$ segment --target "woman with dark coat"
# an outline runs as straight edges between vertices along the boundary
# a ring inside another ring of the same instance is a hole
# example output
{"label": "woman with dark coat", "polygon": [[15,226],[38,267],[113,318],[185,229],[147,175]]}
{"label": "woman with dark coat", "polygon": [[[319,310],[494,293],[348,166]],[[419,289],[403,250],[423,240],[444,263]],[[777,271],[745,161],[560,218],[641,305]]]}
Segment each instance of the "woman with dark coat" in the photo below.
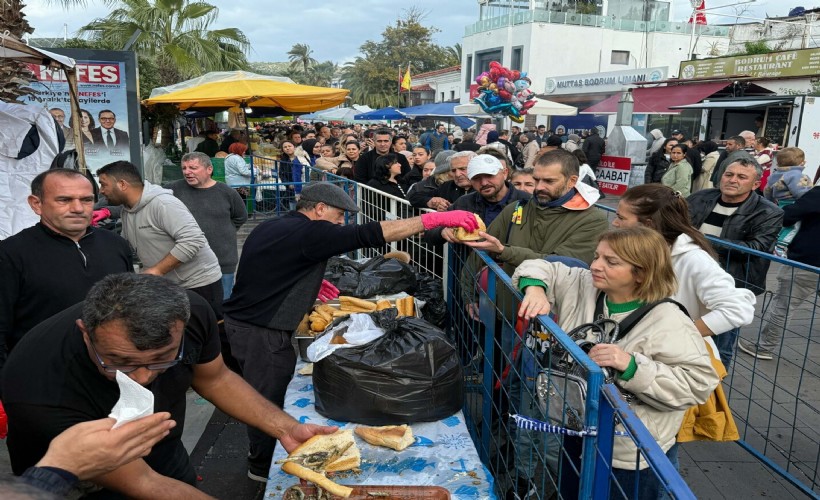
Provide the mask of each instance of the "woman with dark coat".
{"label": "woman with dark coat", "polygon": [[664,141],[663,146],[650,156],[645,171],[645,184],[652,183],[660,183],[663,176],[667,171],[670,165],[670,155],[672,147],[678,144],[677,140],[673,138],[669,138]]}
{"label": "woman with dark coat", "polygon": [[401,184],[398,179],[401,175],[401,164],[396,153],[389,153],[376,159],[375,164],[375,177],[368,182],[368,186],[399,198],[406,199],[407,187]]}

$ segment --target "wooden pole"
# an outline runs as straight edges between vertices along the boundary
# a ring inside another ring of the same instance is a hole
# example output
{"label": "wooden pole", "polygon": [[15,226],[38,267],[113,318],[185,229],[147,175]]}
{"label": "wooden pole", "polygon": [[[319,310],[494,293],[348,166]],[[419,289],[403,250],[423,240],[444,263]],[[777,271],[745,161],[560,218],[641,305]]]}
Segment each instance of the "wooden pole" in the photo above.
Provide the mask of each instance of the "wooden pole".
{"label": "wooden pole", "polygon": [[71,127],[74,140],[75,148],[77,152],[77,160],[80,171],[85,175],[88,171],[85,159],[82,129],[82,121],[78,98],[77,76],[75,68],[64,68],[68,85],[71,114]]}

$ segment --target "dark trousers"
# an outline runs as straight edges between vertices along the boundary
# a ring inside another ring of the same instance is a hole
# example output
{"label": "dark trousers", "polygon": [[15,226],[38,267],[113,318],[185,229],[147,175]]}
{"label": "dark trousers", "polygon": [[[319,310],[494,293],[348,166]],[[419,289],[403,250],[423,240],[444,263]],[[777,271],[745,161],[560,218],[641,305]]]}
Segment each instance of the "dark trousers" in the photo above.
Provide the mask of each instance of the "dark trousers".
{"label": "dark trousers", "polygon": [[[291,342],[291,332],[260,327],[232,319],[225,315],[225,327],[233,354],[239,365],[244,380],[261,394],[279,407],[283,407],[287,387],[293,375],[296,363],[296,354]],[[276,440],[258,429],[248,426],[248,435],[250,448],[249,467],[254,474],[268,476]]]}
{"label": "dark trousers", "polygon": [[238,364],[233,355],[224,329],[223,320],[223,311],[222,306],[224,298],[224,291],[221,279],[213,283],[200,287],[189,289],[193,292],[196,293],[205,299],[209,304],[213,310],[218,320],[222,358],[225,363],[230,369],[237,373],[241,373]]}

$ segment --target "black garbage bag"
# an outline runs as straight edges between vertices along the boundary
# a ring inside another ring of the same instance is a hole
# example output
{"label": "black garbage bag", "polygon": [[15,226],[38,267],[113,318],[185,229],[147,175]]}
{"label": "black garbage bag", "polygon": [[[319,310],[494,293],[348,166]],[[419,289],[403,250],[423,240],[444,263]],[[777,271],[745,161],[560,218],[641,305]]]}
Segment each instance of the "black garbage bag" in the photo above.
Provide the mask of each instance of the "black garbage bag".
{"label": "black garbage bag", "polygon": [[371,313],[375,322],[386,331],[385,335],[365,345],[337,350],[314,365],[313,380],[316,411],[322,415],[335,420],[353,422],[369,425],[388,425],[441,420],[460,410],[463,404],[463,374],[456,352],[443,331],[421,319],[404,317],[398,318],[395,308]]}
{"label": "black garbage bag", "polygon": [[443,292],[442,283],[440,279],[430,274],[422,272],[417,272],[416,277],[418,285],[415,297],[425,303],[421,310],[421,314],[423,319],[436,326],[443,329],[446,327],[447,319],[447,304]]}
{"label": "black garbage bag", "polygon": [[396,259],[387,259],[377,256],[362,264],[345,259],[337,258],[330,259],[327,265],[324,278],[334,284],[339,290],[341,295],[347,295],[364,299],[380,295],[389,295],[404,292],[413,295],[417,288],[417,284],[415,272],[412,267]]}

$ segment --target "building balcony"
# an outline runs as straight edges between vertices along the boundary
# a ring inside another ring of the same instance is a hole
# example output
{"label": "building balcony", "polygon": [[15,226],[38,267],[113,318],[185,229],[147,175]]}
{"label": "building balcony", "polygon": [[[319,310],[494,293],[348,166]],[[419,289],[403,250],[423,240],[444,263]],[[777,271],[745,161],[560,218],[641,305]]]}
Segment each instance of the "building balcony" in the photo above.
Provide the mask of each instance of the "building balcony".
{"label": "building balcony", "polygon": [[[645,21],[626,19],[608,16],[548,10],[527,10],[484,19],[465,27],[465,36],[469,36],[479,33],[486,32],[503,28],[531,23],[544,23],[596,27],[620,31],[692,34],[692,24],[684,22],[658,21]],[[728,36],[730,27],[714,25],[695,25],[695,33],[704,36]]]}

